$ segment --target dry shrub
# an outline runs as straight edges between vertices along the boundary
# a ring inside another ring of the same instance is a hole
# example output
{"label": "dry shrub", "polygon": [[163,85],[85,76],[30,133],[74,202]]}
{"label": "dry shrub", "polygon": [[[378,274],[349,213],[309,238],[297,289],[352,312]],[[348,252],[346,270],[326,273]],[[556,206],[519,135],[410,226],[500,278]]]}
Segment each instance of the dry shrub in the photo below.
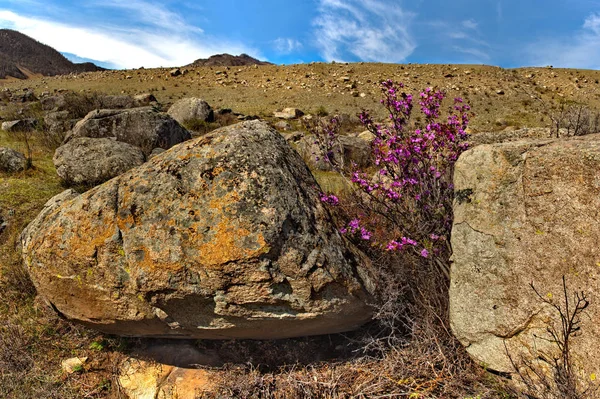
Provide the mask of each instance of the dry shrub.
{"label": "dry shrub", "polygon": [[[233,398],[279,399],[288,398],[328,398],[335,399],[358,398],[395,398],[399,397],[422,398],[507,398],[500,383],[471,361],[462,346],[452,335],[449,329],[448,312],[448,279],[434,268],[423,267],[418,258],[412,259],[376,254],[368,248],[364,248],[375,261],[380,271],[378,278],[381,290],[374,322],[354,334],[330,336],[334,341],[351,349],[351,357],[333,362],[315,362],[305,365],[291,363],[274,370],[266,369],[254,363],[245,365],[229,365],[212,392],[199,394],[200,399]],[[279,342],[271,343],[272,351],[283,350]]]}
{"label": "dry shrub", "polygon": [[546,337],[536,337],[553,345],[557,351],[553,355],[537,349],[535,342],[529,355],[516,357],[511,354],[505,346],[509,358],[517,376],[517,381],[521,386],[522,396],[532,399],[595,399],[600,397],[599,387],[585,376],[581,376],[579,370],[572,358],[572,354],[570,349],[573,339],[577,337],[581,330],[581,318],[585,313],[590,303],[584,291],[577,291],[571,294],[568,290],[565,276],[562,276],[562,297],[560,301],[542,295],[532,282],[530,285],[540,303],[552,308],[560,323],[549,321],[546,327]]}
{"label": "dry shrub", "polygon": [[582,103],[571,101],[561,101],[551,113],[550,117],[552,121],[552,125],[551,129],[553,134],[558,138],[561,132],[566,130],[566,136],[581,136],[598,132],[600,129],[600,111],[591,108],[587,105]]}

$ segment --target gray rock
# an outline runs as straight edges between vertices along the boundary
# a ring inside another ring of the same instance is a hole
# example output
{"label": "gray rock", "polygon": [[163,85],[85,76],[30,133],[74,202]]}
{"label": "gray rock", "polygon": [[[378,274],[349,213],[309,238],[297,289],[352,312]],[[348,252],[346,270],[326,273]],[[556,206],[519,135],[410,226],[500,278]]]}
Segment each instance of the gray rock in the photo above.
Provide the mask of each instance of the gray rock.
{"label": "gray rock", "polygon": [[[480,145],[462,154],[456,165],[454,181],[458,195],[454,205],[454,222],[452,233],[453,264],[451,269],[450,312],[452,330],[471,356],[489,369],[504,372],[515,372],[507,353],[520,365],[522,360],[536,363],[541,352],[551,359],[558,354],[558,347],[549,341],[548,327],[561,327],[558,313],[538,297],[530,286],[532,282],[542,296],[564,307],[562,276],[567,278],[569,301],[576,290],[583,290],[593,305],[599,302],[600,223],[600,135],[592,135],[574,139],[525,140],[489,145]],[[573,367],[582,378],[588,378],[600,368],[600,353],[597,349],[600,338],[599,306],[590,306],[581,319],[581,330],[570,342]]]}
{"label": "gray rock", "polygon": [[268,339],[351,331],[370,319],[373,310],[367,305],[370,299],[369,260],[340,236],[319,196],[317,184],[301,159],[278,133],[263,122],[251,121],[216,130],[200,138],[178,145],[142,165],[54,208],[54,201],[24,230],[21,239],[25,264],[39,293],[67,318],[112,334],[135,336],[187,338],[235,338]]}
{"label": "gray rock", "polygon": [[182,124],[190,120],[199,120],[209,122],[214,120],[214,112],[207,102],[198,98],[184,98],[174,103],[168,110],[168,115],[177,121]]}
{"label": "gray rock", "polygon": [[21,153],[12,149],[4,147],[0,147],[0,171],[12,173],[22,171],[28,168],[29,164],[25,156]]}
{"label": "gray rock", "polygon": [[133,97],[135,101],[138,106],[147,106],[157,101],[156,97],[153,94],[149,93],[145,93],[141,94],[138,94]]}
{"label": "gray rock", "polygon": [[294,108],[286,108],[281,111],[276,111],[273,113],[274,117],[282,119],[295,119],[303,116],[304,114],[301,110]]}
{"label": "gray rock", "polygon": [[1,207],[0,210],[0,235],[5,231],[8,226],[8,220],[6,220],[6,216],[4,216],[4,213]]}
{"label": "gray rock", "polygon": [[24,119],[22,120],[15,120],[11,121],[3,122],[1,126],[3,131],[10,132],[27,132],[35,130],[38,124],[37,119]]}
{"label": "gray rock", "polygon": [[80,137],[71,140],[56,150],[53,159],[57,173],[68,185],[79,185],[94,186],[109,180],[133,168],[142,164],[145,160],[143,152],[138,147],[125,143],[106,138],[95,138]]}
{"label": "gray rock", "polygon": [[282,136],[289,142],[296,142],[300,140],[304,137],[304,132],[300,131],[295,131],[297,132],[283,133],[282,132]]}
{"label": "gray rock", "polygon": [[58,111],[65,110],[67,103],[64,95],[56,95],[43,98],[40,101],[42,108],[42,110],[47,111]]}
{"label": "gray rock", "polygon": [[70,120],[70,116],[69,111],[64,110],[66,111],[52,111],[45,114],[44,119],[44,124],[48,126],[64,122]]}
{"label": "gray rock", "polygon": [[46,139],[55,145],[60,145],[64,140],[66,133],[74,127],[78,120],[70,119],[69,111],[52,111],[47,113],[44,117],[44,124]]}
{"label": "gray rock", "polygon": [[11,96],[10,101],[13,102],[21,103],[37,101],[37,97],[35,95],[32,91],[25,91],[25,92],[21,94],[13,93]]}
{"label": "gray rock", "polygon": [[282,131],[288,131],[292,129],[292,127],[288,122],[282,121],[280,121],[276,123],[275,122],[274,126],[277,130]]}
{"label": "gray rock", "polygon": [[190,139],[192,135],[168,115],[154,111],[151,107],[138,108],[122,110],[98,110],[90,112],[85,118],[78,122],[65,138],[65,142],[77,137],[106,138],[111,138],[140,147],[146,156],[156,147],[167,149],[174,145]]}

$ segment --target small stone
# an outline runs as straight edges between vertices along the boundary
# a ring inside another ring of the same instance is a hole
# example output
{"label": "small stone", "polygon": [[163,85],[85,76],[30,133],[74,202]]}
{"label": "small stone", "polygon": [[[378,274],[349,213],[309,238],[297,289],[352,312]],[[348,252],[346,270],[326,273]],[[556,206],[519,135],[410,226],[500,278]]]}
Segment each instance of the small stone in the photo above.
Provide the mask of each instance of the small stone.
{"label": "small stone", "polygon": [[282,119],[293,119],[301,117],[305,114],[300,110],[296,108],[286,108],[281,111],[277,111],[273,113],[274,117]]}
{"label": "small stone", "polygon": [[0,171],[8,172],[10,173],[19,172],[25,170],[28,166],[28,162],[25,156],[21,153],[12,149],[4,147],[0,147]]}
{"label": "small stone", "polygon": [[70,358],[62,361],[61,364],[63,371],[69,374],[73,374],[73,373],[81,371],[83,368],[84,363],[86,362],[88,358],[86,357],[73,357],[75,358]]}

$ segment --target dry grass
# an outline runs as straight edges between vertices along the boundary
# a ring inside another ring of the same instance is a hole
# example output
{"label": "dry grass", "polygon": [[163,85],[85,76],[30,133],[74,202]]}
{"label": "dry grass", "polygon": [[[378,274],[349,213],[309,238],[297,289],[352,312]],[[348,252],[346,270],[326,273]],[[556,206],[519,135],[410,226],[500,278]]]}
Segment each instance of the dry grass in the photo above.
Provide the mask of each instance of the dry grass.
{"label": "dry grass", "polygon": [[[423,270],[401,267],[398,259],[383,258],[379,261],[396,265],[394,276],[383,271],[386,289],[380,294],[385,298],[373,323],[352,334],[332,336],[334,344],[348,349],[347,357],[326,362],[315,362],[308,364],[289,363],[278,368],[259,366],[254,362],[244,365],[230,364],[215,385],[214,392],[201,394],[200,399],[233,398],[265,398],[272,399],[295,398],[329,398],[333,399],[366,398],[511,398],[501,381],[488,374],[469,359],[463,347],[457,342],[448,329],[447,310],[447,294],[444,288],[439,286],[440,276],[433,276]],[[273,351],[285,349],[278,345]],[[307,348],[298,348],[299,352]]]}

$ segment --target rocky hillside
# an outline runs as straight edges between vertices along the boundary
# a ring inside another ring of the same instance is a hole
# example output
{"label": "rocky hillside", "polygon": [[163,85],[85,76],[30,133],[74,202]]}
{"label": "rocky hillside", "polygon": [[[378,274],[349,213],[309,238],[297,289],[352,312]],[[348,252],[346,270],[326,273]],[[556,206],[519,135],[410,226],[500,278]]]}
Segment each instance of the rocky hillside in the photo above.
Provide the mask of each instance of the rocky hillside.
{"label": "rocky hillside", "polygon": [[14,92],[26,89],[38,95],[44,92],[67,90],[91,93],[95,92],[118,95],[129,94],[152,93],[161,104],[169,104],[186,97],[200,97],[216,108],[227,108],[246,115],[270,116],[274,111],[289,107],[297,108],[308,114],[347,114],[353,117],[363,108],[382,118],[386,116],[379,102],[381,94],[378,82],[387,79],[403,82],[408,92],[416,93],[425,87],[439,87],[447,92],[449,98],[462,97],[471,105],[475,114],[470,125],[475,131],[486,132],[501,130],[511,127],[549,127],[552,123],[552,116],[559,113],[563,105],[584,104],[595,110],[600,108],[600,71],[534,67],[511,69],[478,65],[447,65],[344,63],[313,63],[299,65],[207,66],[187,67],[187,72],[177,77],[172,76],[167,68],[144,69],[123,71],[116,70],[15,81],[3,85]]}
{"label": "rocky hillside", "polygon": [[250,56],[246,54],[242,54],[238,56],[234,56],[229,54],[219,54],[211,56],[207,59],[198,59],[188,66],[190,67],[201,66],[235,66],[258,65],[273,65],[267,62],[261,61]]}
{"label": "rocky hillside", "polygon": [[0,31],[0,79],[11,77],[19,79],[26,79],[31,75],[53,76],[67,74],[74,72],[84,72],[99,71],[103,69],[91,63],[74,64],[56,50],[33,39],[19,32],[2,28]]}

